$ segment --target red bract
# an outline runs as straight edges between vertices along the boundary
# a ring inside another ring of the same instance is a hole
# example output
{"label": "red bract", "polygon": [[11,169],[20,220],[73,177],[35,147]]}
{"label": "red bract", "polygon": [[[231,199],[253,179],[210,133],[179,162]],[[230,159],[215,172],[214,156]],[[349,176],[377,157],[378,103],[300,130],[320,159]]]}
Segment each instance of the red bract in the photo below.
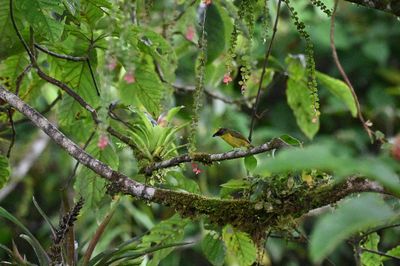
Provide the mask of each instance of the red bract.
{"label": "red bract", "polygon": [[133,74],[134,73],[129,72],[125,74],[124,79],[126,82],[126,83],[131,84],[135,82],[136,80]]}
{"label": "red bract", "polygon": [[197,175],[199,175],[202,171],[198,166],[198,164],[194,163],[191,164],[192,168],[192,171]]}
{"label": "red bract", "polygon": [[227,84],[231,82],[232,81],[232,77],[231,79],[230,73],[226,73],[223,78],[223,83]]}
{"label": "red bract", "polygon": [[101,135],[98,141],[97,147],[98,146],[100,150],[104,150],[107,147],[108,143],[108,137],[104,135]]}

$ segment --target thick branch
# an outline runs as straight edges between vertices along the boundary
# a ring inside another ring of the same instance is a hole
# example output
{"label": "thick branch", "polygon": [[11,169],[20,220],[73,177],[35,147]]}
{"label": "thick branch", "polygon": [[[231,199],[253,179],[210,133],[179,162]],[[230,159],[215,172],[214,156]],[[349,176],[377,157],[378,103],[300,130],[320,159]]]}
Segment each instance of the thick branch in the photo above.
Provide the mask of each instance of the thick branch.
{"label": "thick branch", "polygon": [[[111,191],[123,193],[142,199],[172,207],[184,217],[196,217],[200,215],[205,215],[214,223],[220,225],[230,224],[249,233],[258,233],[267,227],[276,226],[284,216],[299,217],[313,209],[333,203],[352,193],[367,192],[389,193],[375,183],[361,178],[351,178],[341,184],[328,184],[304,191],[298,191],[280,200],[266,198],[262,199],[267,203],[260,207],[256,202],[243,199],[230,200],[206,197],[200,195],[156,188],[146,186],[133,180],[122,174],[113,170],[106,164],[93,157],[69,139],[44,117],[25,103],[15,95],[0,85],[0,97],[26,116],[75,159],[102,177],[110,181],[110,187]],[[234,151],[223,154],[208,155],[215,160],[225,158],[243,157],[247,154],[252,154],[263,149],[270,149],[274,147],[279,147],[283,144],[281,140],[277,139],[247,151]]]}
{"label": "thick branch", "polygon": [[400,1],[396,0],[345,0],[345,1],[358,4],[366,7],[375,9],[390,13],[396,16],[400,16]]}
{"label": "thick branch", "polygon": [[7,91],[4,87],[0,85],[0,98],[4,100],[27,117],[38,127],[42,130],[53,140],[78,161],[104,178],[115,183],[114,185],[118,186],[122,192],[144,199],[152,199],[154,195],[155,190],[154,188],[146,187],[142,184],[138,183],[124,175],[113,170],[107,165],[93,157],[68,138],[44,117],[38,112],[32,108],[11,92]]}
{"label": "thick branch", "polygon": [[142,170],[147,175],[151,175],[153,171],[164,168],[175,166],[185,162],[190,162],[195,161],[204,163],[209,164],[214,162],[234,159],[241,158],[269,151],[287,146],[289,145],[282,140],[277,138],[268,142],[256,147],[246,150],[233,150],[228,152],[216,154],[206,154],[202,153],[186,154],[167,160],[155,163]]}

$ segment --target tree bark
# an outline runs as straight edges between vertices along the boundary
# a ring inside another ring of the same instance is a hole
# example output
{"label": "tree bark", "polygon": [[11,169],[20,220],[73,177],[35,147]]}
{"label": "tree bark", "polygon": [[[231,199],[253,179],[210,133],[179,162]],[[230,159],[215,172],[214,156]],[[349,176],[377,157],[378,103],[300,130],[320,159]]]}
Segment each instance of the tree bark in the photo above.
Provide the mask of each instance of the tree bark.
{"label": "tree bark", "polygon": [[345,1],[358,4],[359,5],[374,9],[380,10],[394,15],[399,17],[400,15],[400,1],[398,0],[345,0]]}

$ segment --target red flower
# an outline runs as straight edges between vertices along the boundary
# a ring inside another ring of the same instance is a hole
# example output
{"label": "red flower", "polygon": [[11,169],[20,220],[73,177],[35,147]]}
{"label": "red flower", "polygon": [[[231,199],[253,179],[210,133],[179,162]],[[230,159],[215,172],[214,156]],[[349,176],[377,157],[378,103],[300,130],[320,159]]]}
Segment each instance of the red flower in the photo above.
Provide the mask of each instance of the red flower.
{"label": "red flower", "polygon": [[192,169],[193,172],[197,175],[198,175],[203,171],[197,166],[199,165],[195,163],[191,163]]}
{"label": "red flower", "polygon": [[193,26],[188,26],[186,30],[185,36],[187,40],[192,41],[193,41],[195,35],[195,31]]}
{"label": "red flower", "polygon": [[98,141],[97,145],[100,150],[104,150],[107,147],[108,143],[108,137],[105,135],[101,135]]}
{"label": "red flower", "polygon": [[135,76],[134,76],[132,72],[129,72],[125,74],[124,79],[127,82],[125,83],[131,84],[135,82],[136,82]]}
{"label": "red flower", "polygon": [[223,78],[223,83],[227,84],[231,82],[232,81],[232,77],[231,79],[230,73],[226,73]]}
{"label": "red flower", "polygon": [[212,0],[203,0],[203,3],[206,5],[210,5],[212,2]]}

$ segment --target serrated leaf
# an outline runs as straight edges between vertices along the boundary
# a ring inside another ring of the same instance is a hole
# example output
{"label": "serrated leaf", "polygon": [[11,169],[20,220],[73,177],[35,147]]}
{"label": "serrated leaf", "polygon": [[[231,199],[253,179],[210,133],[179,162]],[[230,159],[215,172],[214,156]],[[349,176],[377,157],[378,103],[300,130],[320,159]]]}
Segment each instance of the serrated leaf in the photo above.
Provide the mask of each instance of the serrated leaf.
{"label": "serrated leaf", "polygon": [[203,253],[209,261],[210,262],[214,265],[221,265],[224,263],[225,257],[225,253],[226,249],[223,242],[217,232],[211,231],[206,234],[201,243],[201,248],[203,252]]}
{"label": "serrated leaf", "polygon": [[[158,224],[153,227],[147,235],[143,236],[142,242],[139,247],[146,248],[153,246],[158,245],[164,246],[170,244],[178,243],[183,240],[184,234],[184,229],[190,220],[186,219],[182,219],[179,215],[175,214],[175,215],[168,219],[162,221]],[[165,258],[168,254],[172,252],[174,248],[170,247],[172,248],[167,248],[154,252],[152,257],[149,261],[147,265],[151,266],[154,265],[159,265],[160,261]]]}
{"label": "serrated leaf", "polygon": [[244,158],[245,167],[247,171],[251,172],[255,170],[257,166],[257,160],[255,156],[248,156]]}
{"label": "serrated leaf", "polygon": [[[379,266],[383,265],[382,258],[382,256],[367,251],[363,251],[361,254],[361,259],[362,265],[369,266]],[[378,251],[378,246],[380,239],[379,235],[377,233],[373,233],[369,235],[368,235],[367,239],[361,246],[361,247],[366,248],[370,250]]]}
{"label": "serrated leaf", "polygon": [[28,21],[33,28],[35,32],[35,34],[39,34],[44,37],[50,41],[55,42],[59,40],[63,31],[64,27],[62,22],[57,20],[52,17],[52,13],[56,13],[61,14],[65,8],[62,5],[61,0],[21,0],[19,1],[14,1],[16,6],[21,12],[21,13],[25,14],[24,18]]}
{"label": "serrated leaf", "polygon": [[152,64],[143,62],[143,63],[139,65],[135,72],[135,82],[128,84],[125,80],[121,80],[119,88],[120,98],[123,103],[128,105],[132,105],[136,107],[141,104],[145,107],[147,111],[151,113],[154,117],[158,117],[160,112],[160,108],[162,97],[163,97],[164,87],[154,70],[154,66]]}
{"label": "serrated leaf", "polygon": [[240,266],[244,266],[251,265],[255,262],[256,258],[257,251],[256,247],[251,239],[249,235],[236,229],[229,225],[226,225],[223,230],[222,237],[227,249],[229,255],[233,257]]}
{"label": "serrated leaf", "polygon": [[326,87],[329,91],[331,93],[338,98],[344,102],[347,107],[350,111],[353,117],[357,117],[357,109],[355,101],[349,87],[342,81],[338,79],[333,78],[329,76],[317,71],[316,76],[319,83],[320,84]]}
{"label": "serrated leaf", "polygon": [[[86,167],[82,166],[79,171],[75,179],[74,189],[85,199],[85,203],[82,211],[84,212],[89,210],[91,211],[98,210],[101,206],[101,202],[106,199],[106,180],[100,177],[91,170]],[[108,144],[102,151],[97,145],[98,137],[95,136],[87,149],[87,152],[94,157],[107,164],[114,169],[118,169],[119,163],[119,158],[112,144]]]}
{"label": "serrated leaf", "polygon": [[341,203],[337,209],[332,213],[330,213],[319,219],[311,236],[309,250],[311,259],[315,263],[319,263],[327,256],[343,241],[356,233],[381,224],[385,224],[398,216],[398,214],[395,214],[392,209],[387,206],[379,196],[365,193],[358,197],[349,199]]}
{"label": "serrated leaf", "polygon": [[151,55],[158,64],[162,73],[163,77],[167,82],[171,84],[175,82],[175,71],[177,67],[177,57],[174,50],[168,42],[159,34],[155,32],[145,29],[142,27],[135,27],[134,30],[137,34],[136,36],[138,44],[138,48],[143,52],[147,54]]}
{"label": "serrated leaf", "polygon": [[6,185],[9,179],[10,175],[10,170],[9,161],[7,157],[3,155],[0,155],[0,189]]}
{"label": "serrated leaf", "polygon": [[224,22],[218,9],[215,5],[210,5],[207,9],[205,24],[205,32],[207,33],[206,37],[207,43],[207,64],[211,63],[222,53],[225,48],[225,29]]}
{"label": "serrated leaf", "polygon": [[400,257],[400,245],[388,251],[387,250],[387,254],[393,256]]}
{"label": "serrated leaf", "polygon": [[286,91],[287,101],[295,116],[297,124],[304,134],[310,139],[312,139],[319,129],[319,120],[315,117],[315,113],[310,91],[306,83],[305,70],[300,58],[295,57],[291,56],[287,57],[286,62],[288,65],[288,69],[289,77],[287,81],[287,87]]}

